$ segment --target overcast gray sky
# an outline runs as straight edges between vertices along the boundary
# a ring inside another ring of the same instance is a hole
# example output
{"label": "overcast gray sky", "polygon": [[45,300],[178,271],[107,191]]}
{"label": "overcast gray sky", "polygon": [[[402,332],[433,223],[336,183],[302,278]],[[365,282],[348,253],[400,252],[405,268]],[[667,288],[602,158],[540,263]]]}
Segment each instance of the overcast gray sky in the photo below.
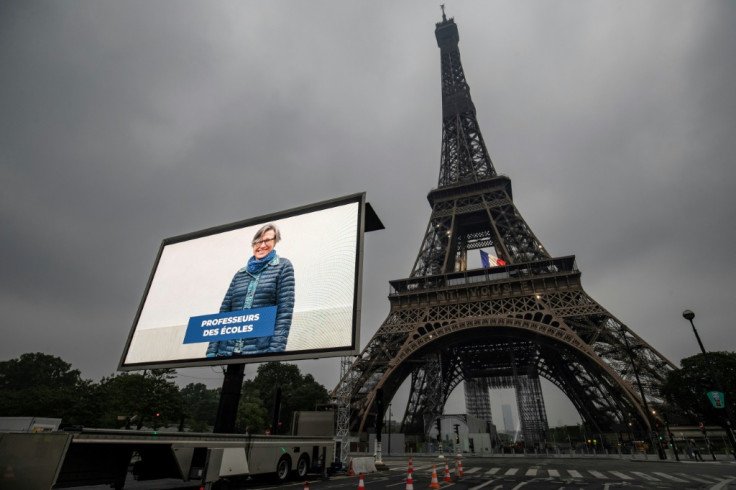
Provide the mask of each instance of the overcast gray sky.
{"label": "overcast gray sky", "polygon": [[[441,138],[440,67],[433,27],[441,18],[438,1],[107,1],[103,0],[7,1],[0,3],[0,260],[1,361],[36,351],[59,356],[94,381],[115,371],[161,239],[365,190],[387,229],[366,235],[361,349],[388,314],[388,281],[408,276],[431,212],[425,194],[438,183]],[[592,1],[446,0],[447,12],[459,26],[461,56],[483,135],[497,171],[512,178],[516,207],[553,255],[576,255],[586,291],[674,363],[699,351],[682,309],[691,308],[706,349],[736,351],[732,320],[736,132],[736,1]],[[338,359],[299,363],[330,389],[337,383]],[[182,382],[222,383],[219,369],[180,369]],[[547,404],[552,425],[576,416]]]}

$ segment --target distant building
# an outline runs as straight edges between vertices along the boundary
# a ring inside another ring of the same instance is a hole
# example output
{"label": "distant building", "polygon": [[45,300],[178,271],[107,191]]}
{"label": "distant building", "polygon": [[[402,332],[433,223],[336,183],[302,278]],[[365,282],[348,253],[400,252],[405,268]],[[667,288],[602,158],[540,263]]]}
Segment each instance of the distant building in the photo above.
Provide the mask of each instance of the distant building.
{"label": "distant building", "polygon": [[504,432],[511,434],[515,431],[515,426],[514,428],[512,409],[510,404],[502,404],[502,414],[503,418]]}

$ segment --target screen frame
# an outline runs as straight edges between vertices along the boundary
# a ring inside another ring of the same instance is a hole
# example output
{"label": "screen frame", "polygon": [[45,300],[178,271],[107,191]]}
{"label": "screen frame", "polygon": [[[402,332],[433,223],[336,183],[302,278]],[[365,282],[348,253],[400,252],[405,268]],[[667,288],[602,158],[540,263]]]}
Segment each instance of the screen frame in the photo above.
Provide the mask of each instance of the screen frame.
{"label": "screen frame", "polygon": [[[160,245],[141,300],[118,365],[118,371],[129,371],[151,369],[196,367],[276,361],[287,361],[356,355],[359,353],[359,341],[362,291],[363,248],[366,223],[366,209],[365,192],[362,192],[239,221],[163,239]],[[353,295],[352,331],[350,345],[335,347],[298,350],[254,355],[234,358],[224,357],[206,358],[208,357],[168,360],[153,360],[145,362],[126,362],[133,339],[165,249],[168,246],[245,228],[316,212],[353,203],[358,203],[358,215],[356,219],[356,234]]]}

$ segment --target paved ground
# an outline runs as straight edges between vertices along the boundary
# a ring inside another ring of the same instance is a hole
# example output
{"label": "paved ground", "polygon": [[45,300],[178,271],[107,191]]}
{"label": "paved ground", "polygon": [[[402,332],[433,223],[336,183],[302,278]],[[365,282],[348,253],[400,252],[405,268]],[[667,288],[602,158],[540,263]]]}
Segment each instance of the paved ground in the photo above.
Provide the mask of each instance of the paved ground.
{"label": "paved ground", "polygon": [[[661,461],[650,456],[649,459],[612,456],[559,457],[507,456],[482,458],[466,457],[462,459],[463,477],[458,479],[455,458],[412,457],[412,490],[422,490],[432,488],[434,470],[439,488],[450,490],[476,490],[599,489],[607,490],[616,488],[637,489],[706,489],[713,490],[736,489],[736,462],[726,459],[702,462],[669,460]],[[385,470],[363,475],[364,490],[407,490],[409,456],[392,456],[384,458]],[[359,490],[360,477],[341,474],[322,480],[319,475],[310,475],[309,490]],[[260,477],[231,485],[230,489],[276,489],[303,490],[307,484],[303,481],[280,484],[270,477]],[[200,486],[187,486],[176,480],[137,482],[130,477],[125,488],[135,490],[196,489]],[[84,487],[93,490],[103,490],[109,487]],[[450,474],[445,476],[445,461]]]}

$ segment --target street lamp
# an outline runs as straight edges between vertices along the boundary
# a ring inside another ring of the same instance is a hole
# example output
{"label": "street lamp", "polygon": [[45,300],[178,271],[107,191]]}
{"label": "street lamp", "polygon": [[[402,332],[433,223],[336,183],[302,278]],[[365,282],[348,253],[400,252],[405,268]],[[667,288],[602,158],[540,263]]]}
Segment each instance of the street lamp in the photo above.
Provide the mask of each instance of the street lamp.
{"label": "street lamp", "polygon": [[[694,325],[693,320],[695,316],[694,312],[690,310],[684,310],[682,314],[683,317],[690,322],[694,334],[696,338],[703,356],[707,370],[717,390],[725,394],[721,385],[718,377],[710,362],[710,360],[697,331]],[[736,459],[736,442],[731,427],[731,412],[728,403],[724,401],[724,405],[726,412],[726,425],[725,429],[732,447],[732,454]],[[708,442],[707,435],[703,425],[703,431],[706,438],[706,442]],[[716,457],[713,455],[714,461]]]}
{"label": "street lamp", "polygon": [[391,443],[391,401],[388,405],[388,454],[390,457]]}

